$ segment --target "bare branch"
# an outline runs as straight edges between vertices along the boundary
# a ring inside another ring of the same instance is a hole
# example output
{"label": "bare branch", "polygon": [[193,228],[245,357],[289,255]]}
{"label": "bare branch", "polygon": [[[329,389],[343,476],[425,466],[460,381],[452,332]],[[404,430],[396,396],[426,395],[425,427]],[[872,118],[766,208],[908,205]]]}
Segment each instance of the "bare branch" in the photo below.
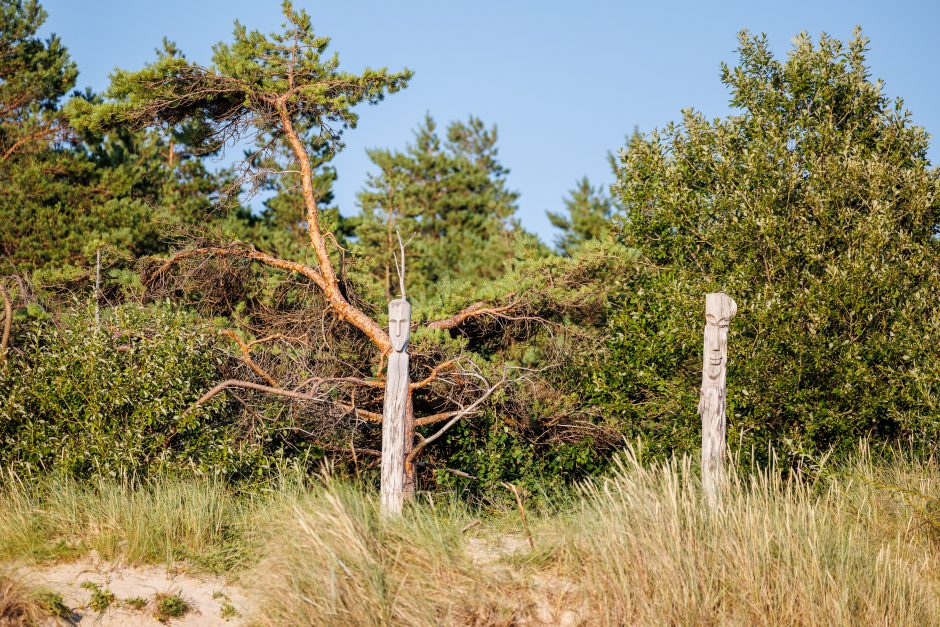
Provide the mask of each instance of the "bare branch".
{"label": "bare branch", "polygon": [[515,301],[507,305],[496,307],[487,307],[485,302],[481,301],[469,306],[460,312],[448,318],[432,321],[426,324],[427,328],[432,329],[449,330],[457,327],[469,319],[485,316],[510,317],[509,313],[521,308],[521,304]]}
{"label": "bare branch", "polygon": [[241,350],[244,361],[254,372],[267,381],[270,386],[277,387],[277,381],[263,369],[251,358],[250,353],[251,344],[245,342],[233,331],[229,329],[219,330],[219,334],[227,336],[236,342]]}
{"label": "bare branch", "polygon": [[319,384],[326,383],[347,383],[359,386],[380,389],[384,389],[385,385],[384,381],[364,379],[355,377],[311,377],[302,382],[296,389],[301,389],[313,383]]}
{"label": "bare branch", "polygon": [[411,383],[409,387],[410,391],[417,390],[427,386],[435,380],[443,370],[453,367],[460,359],[460,357],[451,359],[441,363],[434,367],[428,377],[418,382]]}
{"label": "bare branch", "polygon": [[273,334],[247,342],[247,347],[252,348],[257,345],[278,340],[282,340],[290,342],[297,341],[307,346],[306,335],[294,336],[289,336],[279,333]]}
{"label": "bare branch", "polygon": [[[297,262],[281,259],[240,243],[229,246],[208,246],[182,251],[176,254],[164,263],[147,282],[152,282],[175,264],[185,259],[205,255],[228,256],[241,257],[292,273],[296,273],[308,278],[317,285],[332,307],[341,318],[364,333],[383,354],[391,350],[391,343],[386,332],[381,329],[378,324],[359,309],[349,303],[339,290],[332,267],[321,266],[319,270]],[[328,254],[324,259],[329,263]]]}
{"label": "bare branch", "polygon": [[529,528],[526,515],[521,496],[518,489],[513,483],[503,482],[502,485],[508,489],[511,490],[514,495],[520,512],[522,524],[528,540],[531,550],[535,549],[533,537]]}
{"label": "bare branch", "polygon": [[454,410],[451,411],[434,414],[415,419],[414,424],[415,427],[420,427],[438,423],[453,417],[463,410]]}
{"label": "bare branch", "polygon": [[359,418],[364,418],[366,421],[374,423],[382,423],[383,419],[382,414],[376,413],[361,409],[353,405],[338,402],[334,403],[339,407],[347,411],[352,412]]}
{"label": "bare branch", "polygon": [[226,389],[235,387],[255,390],[271,394],[287,397],[297,400],[308,401],[317,400],[318,396],[314,393],[303,393],[241,380],[229,379],[216,385],[197,400],[194,406],[201,406],[209,400]]}
{"label": "bare branch", "polygon": [[42,127],[35,131],[26,135],[15,142],[6,150],[0,156],[0,162],[4,162],[12,156],[20,147],[29,142],[38,140],[58,132],[62,130],[55,125],[47,127]]}
{"label": "bare branch", "polygon": [[406,459],[406,466],[410,465],[421,451],[427,446],[441,437],[462,418],[472,413],[494,392],[506,383],[505,373],[502,378],[497,383],[490,387],[470,405],[456,412],[450,420],[440,429],[432,435],[426,438],[418,436],[421,440],[412,450]]}
{"label": "bare branch", "polygon": [[283,270],[300,274],[308,278],[322,288],[324,284],[323,276],[314,268],[295,262],[280,259],[259,251],[250,246],[244,248],[234,245],[229,247],[215,246],[209,246],[186,250],[177,253],[169,259],[148,279],[148,284],[152,282],[174,265],[185,259],[204,255],[229,256],[241,257],[252,260]]}
{"label": "bare branch", "polygon": [[405,246],[414,238],[413,234],[407,243],[403,242],[399,231],[396,228],[396,234],[399,246],[401,257],[400,263],[393,251],[393,256],[395,260],[396,271],[399,279],[401,299],[406,301],[405,280],[406,269]]}

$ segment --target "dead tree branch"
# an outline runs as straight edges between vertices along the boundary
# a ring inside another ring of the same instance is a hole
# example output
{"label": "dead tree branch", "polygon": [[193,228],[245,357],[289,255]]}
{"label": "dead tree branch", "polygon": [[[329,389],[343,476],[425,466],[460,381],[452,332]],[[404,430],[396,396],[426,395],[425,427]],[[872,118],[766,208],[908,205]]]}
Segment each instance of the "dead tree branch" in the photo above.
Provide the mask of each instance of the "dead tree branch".
{"label": "dead tree branch", "polygon": [[440,429],[432,435],[426,438],[416,433],[421,441],[414,447],[408,455],[406,459],[406,466],[410,466],[421,451],[428,445],[432,443],[441,437],[462,418],[472,413],[494,392],[506,383],[505,374],[498,382],[490,387],[470,405],[454,413],[453,417]]}
{"label": "dead tree branch", "polygon": [[414,424],[415,427],[420,427],[441,422],[450,418],[461,412],[463,410],[454,410],[456,411],[451,411],[434,414],[415,419]]}
{"label": "dead tree branch", "polygon": [[[336,276],[329,259],[322,234],[314,235],[316,224],[308,225],[312,240],[316,240],[323,249],[323,255],[318,249],[317,254],[320,265],[319,269],[288,260],[281,259],[257,250],[253,246],[237,243],[230,246],[207,246],[180,251],[161,265],[147,282],[151,283],[174,265],[185,259],[202,256],[239,257],[253,261],[290,273],[300,274],[312,281],[326,298],[333,310],[344,320],[364,333],[383,354],[391,350],[391,343],[386,332],[378,324],[362,311],[348,302],[341,292]],[[310,220],[311,211],[307,211]]]}
{"label": "dead tree branch", "polygon": [[348,412],[353,412],[357,418],[362,418],[369,422],[382,424],[383,418],[382,414],[368,411],[346,403],[336,402],[335,405]]}
{"label": "dead tree branch", "polygon": [[448,318],[432,321],[425,326],[430,329],[449,330],[457,327],[469,319],[484,316],[504,316],[520,307],[519,303],[514,302],[504,306],[496,307],[487,307],[485,302],[481,301],[467,307],[460,312]]}
{"label": "dead tree branch", "polygon": [[241,388],[254,390],[290,398],[297,400],[306,401],[318,400],[319,397],[314,392],[304,393],[246,381],[232,379],[228,379],[218,384],[208,391],[195,402],[194,406],[201,406],[216,395],[229,388]]}
{"label": "dead tree branch", "polygon": [[528,540],[531,551],[535,549],[533,537],[530,528],[529,528],[526,515],[521,496],[518,489],[513,483],[503,482],[502,485],[511,491],[514,495],[517,505],[519,509],[523,528]]}
{"label": "dead tree branch", "polygon": [[410,391],[417,390],[427,386],[435,380],[443,370],[453,367],[460,359],[460,357],[454,358],[441,363],[434,367],[429,375],[424,379],[418,382],[411,383],[409,387]]}
{"label": "dead tree branch", "polygon": [[250,355],[251,344],[244,341],[233,331],[229,329],[219,330],[219,334],[227,336],[237,343],[241,351],[244,361],[252,370],[270,384],[273,388],[278,386],[277,381],[254,361]]}

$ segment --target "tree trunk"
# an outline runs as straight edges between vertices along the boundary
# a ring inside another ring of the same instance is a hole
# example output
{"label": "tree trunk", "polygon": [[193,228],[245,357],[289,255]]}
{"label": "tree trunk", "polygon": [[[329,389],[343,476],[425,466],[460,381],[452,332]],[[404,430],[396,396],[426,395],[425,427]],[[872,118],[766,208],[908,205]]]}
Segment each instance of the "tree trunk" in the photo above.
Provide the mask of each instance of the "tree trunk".
{"label": "tree trunk", "polygon": [[711,293],[706,295],[706,324],[704,332],[703,375],[698,412],[702,420],[702,485],[708,505],[715,508],[720,502],[720,496],[725,477],[724,470],[726,443],[726,384],[728,331],[730,320],[737,312],[736,302],[723,293]]}
{"label": "tree trunk", "polygon": [[403,499],[407,499],[413,496],[415,489],[415,467],[413,463],[407,463],[408,457],[413,448],[415,428],[414,421],[414,411],[411,394],[409,391],[404,426],[404,457],[406,461],[404,468]]}

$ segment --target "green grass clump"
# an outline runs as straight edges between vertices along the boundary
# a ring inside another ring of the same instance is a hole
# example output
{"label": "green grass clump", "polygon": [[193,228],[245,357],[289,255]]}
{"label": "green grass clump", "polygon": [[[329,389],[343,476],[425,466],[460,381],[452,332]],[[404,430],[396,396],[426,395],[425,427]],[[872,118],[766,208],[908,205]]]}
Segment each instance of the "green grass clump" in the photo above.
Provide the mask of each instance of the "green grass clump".
{"label": "green grass clump", "polygon": [[140,597],[134,597],[123,600],[124,606],[130,607],[137,610],[141,610],[145,608],[148,602],[146,598]]}
{"label": "green grass clump", "polygon": [[48,591],[43,591],[38,594],[38,599],[40,604],[43,608],[50,616],[58,618],[68,618],[73,614],[72,609],[66,605],[61,594]]}
{"label": "green grass clump", "polygon": [[226,620],[238,617],[241,615],[237,610],[231,603],[227,602],[223,602],[220,608],[220,617]]}
{"label": "green grass clump", "polygon": [[237,610],[231,603],[230,597],[226,594],[220,591],[217,591],[212,594],[212,598],[221,602],[220,609],[220,617],[226,620],[240,616],[240,614]]}
{"label": "green grass clump", "polygon": [[25,559],[38,560],[73,559],[93,550],[102,558],[136,564],[187,562],[208,571],[222,572],[250,560],[250,547],[244,540],[244,532],[252,522],[256,503],[263,502],[262,498],[239,497],[221,483],[197,479],[157,479],[139,482],[98,479],[85,482],[59,477],[50,477],[35,483],[23,481],[9,474],[0,495],[0,559]]}

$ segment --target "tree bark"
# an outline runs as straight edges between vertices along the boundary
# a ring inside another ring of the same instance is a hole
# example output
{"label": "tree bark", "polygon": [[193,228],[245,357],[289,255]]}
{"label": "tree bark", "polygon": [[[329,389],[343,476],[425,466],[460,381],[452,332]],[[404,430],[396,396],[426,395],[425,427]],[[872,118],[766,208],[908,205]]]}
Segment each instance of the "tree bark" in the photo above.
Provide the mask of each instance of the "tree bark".
{"label": "tree bark", "polygon": [[408,399],[406,409],[404,424],[404,441],[403,454],[405,461],[403,471],[404,471],[403,498],[407,499],[414,496],[416,475],[415,470],[415,464],[407,463],[414,444],[415,422],[411,389],[409,384]]}
{"label": "tree bark", "polygon": [[319,212],[316,194],[313,185],[313,172],[308,152],[293,126],[293,121],[285,103],[281,101],[278,105],[278,111],[287,139],[300,165],[302,190],[306,211],[307,229],[311,245],[314,250],[321,280],[317,282],[332,307],[340,317],[362,330],[379,349],[385,352],[388,346],[388,337],[374,320],[347,301],[339,288],[338,280],[327,250],[325,237],[319,226]]}

